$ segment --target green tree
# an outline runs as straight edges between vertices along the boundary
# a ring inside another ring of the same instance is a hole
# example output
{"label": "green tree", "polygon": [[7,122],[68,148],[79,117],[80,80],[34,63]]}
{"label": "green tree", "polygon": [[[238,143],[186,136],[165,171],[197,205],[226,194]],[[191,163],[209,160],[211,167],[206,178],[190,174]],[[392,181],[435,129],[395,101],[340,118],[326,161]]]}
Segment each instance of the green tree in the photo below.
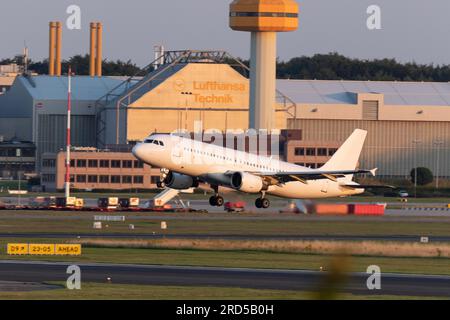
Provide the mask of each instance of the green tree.
{"label": "green tree", "polygon": [[434,178],[433,174],[430,169],[423,167],[418,167],[417,169],[413,168],[410,174],[412,183],[415,184],[416,179],[415,175],[417,170],[417,184],[423,186],[429,184],[433,182]]}

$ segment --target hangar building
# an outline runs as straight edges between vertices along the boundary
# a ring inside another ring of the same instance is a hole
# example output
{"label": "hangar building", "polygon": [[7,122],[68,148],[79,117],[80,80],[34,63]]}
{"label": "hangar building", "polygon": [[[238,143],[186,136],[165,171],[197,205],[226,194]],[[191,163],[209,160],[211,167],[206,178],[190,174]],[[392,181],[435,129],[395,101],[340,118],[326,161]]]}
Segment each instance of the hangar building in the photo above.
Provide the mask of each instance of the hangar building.
{"label": "hangar building", "polygon": [[[450,177],[450,83],[410,82],[345,81],[298,80],[277,80],[278,95],[274,107],[276,118],[276,129],[290,129],[284,147],[284,156],[288,161],[320,168],[355,128],[368,129],[369,135],[360,162],[360,167],[368,168],[379,167],[379,175],[387,177],[406,177],[414,166],[426,166],[440,177]],[[193,131],[194,120],[202,121],[204,129],[246,129],[248,125],[249,93],[248,70],[223,51],[169,51],[164,54],[164,64],[157,69],[145,68],[141,74],[128,78],[76,76],[73,80],[73,112],[72,131],[74,146],[114,150],[117,146],[141,140],[153,132],[171,132],[179,128]],[[63,77],[35,76],[18,76],[10,90],[0,96],[0,135],[6,141],[15,138],[21,141],[30,141],[36,144],[38,168],[43,153],[56,153],[64,147],[67,79]]]}

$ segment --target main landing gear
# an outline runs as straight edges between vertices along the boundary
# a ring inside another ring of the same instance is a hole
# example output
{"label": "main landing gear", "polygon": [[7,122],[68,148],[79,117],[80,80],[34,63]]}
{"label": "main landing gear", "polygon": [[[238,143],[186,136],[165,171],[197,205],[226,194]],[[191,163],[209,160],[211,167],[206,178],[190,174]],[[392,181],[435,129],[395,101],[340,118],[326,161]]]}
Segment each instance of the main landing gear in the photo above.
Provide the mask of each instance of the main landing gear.
{"label": "main landing gear", "polygon": [[255,205],[257,208],[261,208],[266,209],[270,207],[270,201],[266,198],[265,197],[265,193],[263,192],[260,198],[256,199],[255,204]]}
{"label": "main landing gear", "polygon": [[218,192],[218,186],[212,186],[214,190],[215,194],[214,196],[210,197],[209,202],[211,206],[213,206],[220,207],[224,205],[224,198],[219,195]]}

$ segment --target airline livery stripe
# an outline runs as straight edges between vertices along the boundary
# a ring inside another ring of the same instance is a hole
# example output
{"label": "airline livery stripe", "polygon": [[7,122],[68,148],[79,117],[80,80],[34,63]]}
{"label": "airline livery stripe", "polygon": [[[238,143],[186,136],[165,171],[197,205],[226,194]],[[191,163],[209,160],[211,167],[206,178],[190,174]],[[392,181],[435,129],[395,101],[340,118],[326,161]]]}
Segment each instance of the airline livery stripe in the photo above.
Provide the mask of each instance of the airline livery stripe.
{"label": "airline livery stripe", "polygon": [[230,17],[264,17],[285,18],[298,18],[298,13],[292,13],[272,12],[230,12]]}

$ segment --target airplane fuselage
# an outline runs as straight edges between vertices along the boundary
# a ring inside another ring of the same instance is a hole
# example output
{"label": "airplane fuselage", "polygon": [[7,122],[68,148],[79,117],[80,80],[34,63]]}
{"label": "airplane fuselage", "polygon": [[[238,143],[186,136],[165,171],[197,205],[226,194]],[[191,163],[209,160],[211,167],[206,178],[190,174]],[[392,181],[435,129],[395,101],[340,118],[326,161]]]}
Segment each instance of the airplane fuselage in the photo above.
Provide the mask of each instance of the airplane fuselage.
{"label": "airplane fuselage", "polygon": [[[137,145],[133,150],[133,154],[142,161],[152,166],[166,169],[176,173],[192,177],[197,177],[208,184],[232,188],[230,174],[234,172],[265,173],[308,171],[313,171],[313,169],[282,161],[266,156],[259,156],[245,152],[192,140],[176,136],[155,134],[146,139],[143,143]],[[314,180],[294,181],[268,185],[264,192],[273,195],[286,198],[301,199],[326,198],[347,196],[363,193],[363,189],[348,188],[342,185],[349,179],[345,177],[341,177],[333,180],[324,178]]]}

